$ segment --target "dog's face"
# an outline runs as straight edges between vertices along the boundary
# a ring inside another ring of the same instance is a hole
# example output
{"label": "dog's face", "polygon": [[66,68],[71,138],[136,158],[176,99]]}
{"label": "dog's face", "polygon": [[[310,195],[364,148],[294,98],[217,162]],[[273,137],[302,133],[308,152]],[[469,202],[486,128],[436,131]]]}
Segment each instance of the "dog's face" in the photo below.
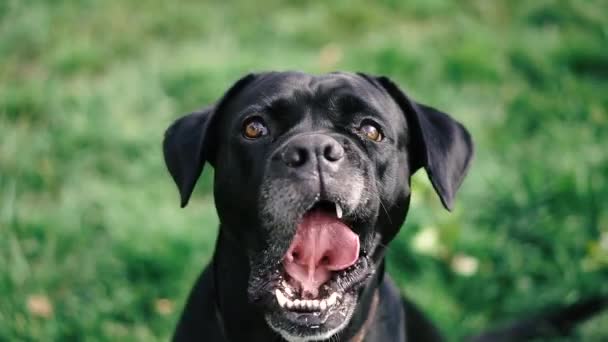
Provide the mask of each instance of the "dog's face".
{"label": "dog's face", "polygon": [[409,203],[411,174],[421,167],[425,167],[444,205],[449,208],[469,164],[472,154],[472,143],[465,129],[445,114],[413,102],[389,80],[360,74],[336,73],[318,76],[292,72],[249,75],[240,80],[213,106],[180,119],[167,130],[164,148],[167,165],[181,193],[184,207],[206,160],[215,167],[214,195],[223,235],[241,247],[249,261],[249,300],[258,306],[270,327],[289,340],[309,340],[330,338],[347,325],[360,299],[361,289],[367,285],[382,256],[382,249],[397,233],[405,218]]}

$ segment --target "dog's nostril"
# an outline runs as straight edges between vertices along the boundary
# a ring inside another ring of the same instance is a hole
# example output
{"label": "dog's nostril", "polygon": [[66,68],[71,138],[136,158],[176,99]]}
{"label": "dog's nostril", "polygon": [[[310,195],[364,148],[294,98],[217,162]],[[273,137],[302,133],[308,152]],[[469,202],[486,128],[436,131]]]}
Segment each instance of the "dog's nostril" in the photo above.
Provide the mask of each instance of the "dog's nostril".
{"label": "dog's nostril", "polygon": [[336,143],[329,143],[324,147],[323,151],[323,155],[326,160],[334,162],[339,160],[343,157],[344,153],[344,150],[341,145],[340,145]]}
{"label": "dog's nostril", "polygon": [[306,152],[299,148],[289,148],[283,153],[282,158],[285,163],[289,166],[293,167],[297,167],[301,166],[306,163],[306,160],[307,156]]}

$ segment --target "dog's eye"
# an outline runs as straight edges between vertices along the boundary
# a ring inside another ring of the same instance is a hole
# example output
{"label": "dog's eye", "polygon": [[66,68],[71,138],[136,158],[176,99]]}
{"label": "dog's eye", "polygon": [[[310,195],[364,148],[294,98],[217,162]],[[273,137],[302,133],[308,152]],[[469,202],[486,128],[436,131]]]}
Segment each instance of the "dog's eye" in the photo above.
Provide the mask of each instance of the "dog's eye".
{"label": "dog's eye", "polygon": [[248,119],[244,122],[243,129],[243,134],[246,138],[251,139],[256,139],[266,135],[268,135],[268,129],[263,120],[259,117],[253,117]]}
{"label": "dog's eye", "polygon": [[383,137],[383,136],[379,128],[375,125],[368,122],[361,125],[359,129],[362,134],[368,139],[373,141],[378,142],[382,141]]}

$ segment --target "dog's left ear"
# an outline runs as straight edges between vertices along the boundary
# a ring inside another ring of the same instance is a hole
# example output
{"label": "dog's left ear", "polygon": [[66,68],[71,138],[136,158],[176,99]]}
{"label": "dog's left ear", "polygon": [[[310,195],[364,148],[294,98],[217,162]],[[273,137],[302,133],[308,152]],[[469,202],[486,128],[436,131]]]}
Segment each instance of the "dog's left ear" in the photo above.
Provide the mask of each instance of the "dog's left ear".
{"label": "dog's left ear", "polygon": [[214,118],[226,101],[238,91],[255,78],[255,74],[248,74],[233,85],[215,105],[211,105],[199,111],[193,112],[178,119],[166,130],[163,145],[163,152],[166,165],[180,192],[182,208],[186,206],[197,181],[203,170],[204,164],[208,161],[213,163],[215,151],[215,137],[209,137],[216,133],[208,127],[213,125]]}
{"label": "dog's left ear", "polygon": [[404,113],[408,124],[410,137],[410,151],[409,161],[412,175],[419,168],[424,167],[432,184],[442,203],[447,210],[452,210],[455,195],[463,180],[469,168],[474,152],[474,146],[469,132],[458,122],[439,110],[417,103],[409,98],[398,86],[387,77],[382,76],[374,78],[388,93],[396,102]]}

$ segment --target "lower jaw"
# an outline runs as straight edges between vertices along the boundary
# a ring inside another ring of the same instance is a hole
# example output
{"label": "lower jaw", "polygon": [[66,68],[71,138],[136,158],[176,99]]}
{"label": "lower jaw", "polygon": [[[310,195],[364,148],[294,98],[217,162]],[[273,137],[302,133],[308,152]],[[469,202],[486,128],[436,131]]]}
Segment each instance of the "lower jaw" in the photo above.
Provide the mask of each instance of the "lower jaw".
{"label": "lower jaw", "polygon": [[356,295],[352,293],[344,293],[341,301],[334,306],[323,311],[300,312],[282,309],[266,315],[266,319],[271,328],[280,334],[288,341],[297,340],[321,340],[329,338],[339,332],[347,326],[354,311],[356,300]]}
{"label": "lower jaw", "polygon": [[[325,310],[306,310],[291,308],[291,310],[284,305],[279,305],[278,300],[274,292],[278,289],[284,290],[290,286],[285,286],[291,282],[282,269],[276,271],[272,289],[268,288],[273,294],[271,298],[266,297],[267,312],[265,319],[270,327],[288,341],[311,341],[328,339],[347,327],[354,312],[359,295],[359,291],[363,288],[369,277],[374,274],[374,269],[370,267],[371,261],[360,257],[355,266],[364,270],[354,274],[345,274],[355,280],[345,288],[341,284],[332,282],[324,285],[325,289],[321,297],[326,299],[331,295],[330,291],[337,292],[341,297],[334,306]],[[289,300],[296,300],[292,293]]]}
{"label": "lower jaw", "polygon": [[341,324],[333,328],[319,328],[315,329],[311,328],[298,330],[299,329],[285,329],[276,327],[267,317],[267,322],[273,330],[281,336],[287,341],[292,342],[299,341],[313,341],[330,340],[336,335],[340,333],[348,324],[348,320],[346,320]]}

